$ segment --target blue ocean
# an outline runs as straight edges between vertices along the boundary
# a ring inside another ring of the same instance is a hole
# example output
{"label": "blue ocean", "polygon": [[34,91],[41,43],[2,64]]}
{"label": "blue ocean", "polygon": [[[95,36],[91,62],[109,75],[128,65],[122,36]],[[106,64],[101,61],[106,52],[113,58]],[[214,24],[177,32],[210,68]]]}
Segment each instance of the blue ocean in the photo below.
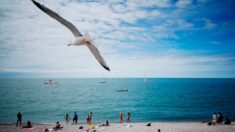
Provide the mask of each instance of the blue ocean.
{"label": "blue ocean", "polygon": [[[119,122],[119,112],[124,112],[124,120],[127,112],[131,113],[131,122],[162,121],[208,121],[211,119],[213,112],[220,112],[234,120],[235,118],[235,79],[198,79],[168,78],[149,78],[145,79],[141,78],[117,78],[109,79],[106,78],[102,79],[52,79],[58,82],[58,84],[48,85],[50,84],[43,84],[49,79],[0,79],[0,123],[16,123],[16,114],[20,111],[23,115],[23,121],[29,120],[35,123],[54,123],[57,121],[64,122],[64,116],[67,112],[72,117],[75,110],[78,114],[80,124],[86,122],[86,117],[89,112],[93,112],[93,122],[103,122],[107,120],[111,122]],[[119,92],[122,89],[128,89],[128,91]]]}

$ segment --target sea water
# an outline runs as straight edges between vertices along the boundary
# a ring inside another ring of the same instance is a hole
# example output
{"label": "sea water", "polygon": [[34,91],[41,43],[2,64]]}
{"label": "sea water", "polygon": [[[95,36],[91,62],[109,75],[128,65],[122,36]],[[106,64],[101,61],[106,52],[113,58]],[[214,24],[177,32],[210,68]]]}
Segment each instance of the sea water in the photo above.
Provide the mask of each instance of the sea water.
{"label": "sea water", "polygon": [[[181,79],[159,78],[149,78],[145,79],[141,78],[119,78],[115,79],[52,79],[58,82],[58,84],[49,85],[43,83],[49,79],[0,79],[0,123],[14,123],[16,120],[16,114],[20,111],[23,115],[23,121],[29,120],[35,123],[54,123],[57,121],[64,122],[64,116],[67,112],[73,119],[73,114],[76,110],[79,118],[78,121],[82,123],[86,123],[86,117],[89,112],[93,112],[93,122],[104,122],[108,120],[111,122],[119,122],[119,112],[124,112],[124,119],[126,119],[126,113],[131,112],[131,121],[136,122],[165,121],[209,121],[212,117],[213,112],[220,112],[234,120],[235,118],[235,79]],[[128,89],[128,92],[117,92],[121,89]],[[100,83],[103,81],[107,83]]]}

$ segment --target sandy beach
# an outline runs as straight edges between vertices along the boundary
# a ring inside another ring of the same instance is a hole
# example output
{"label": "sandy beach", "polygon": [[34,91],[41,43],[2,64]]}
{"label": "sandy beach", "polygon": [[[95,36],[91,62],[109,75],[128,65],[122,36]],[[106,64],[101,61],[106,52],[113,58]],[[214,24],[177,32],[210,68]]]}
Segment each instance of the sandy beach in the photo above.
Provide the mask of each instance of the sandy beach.
{"label": "sandy beach", "polygon": [[[97,127],[101,124],[95,124],[96,128],[94,129],[90,129],[89,132],[94,132],[92,131],[96,130],[96,132],[157,132],[157,129],[159,129],[163,132],[234,132],[235,130],[235,125],[233,121],[231,125],[218,124],[214,126],[208,126],[207,123],[195,122],[155,122],[149,127],[146,126],[147,123],[130,123],[131,128],[126,126],[129,125],[125,123],[119,124],[121,123],[112,123],[108,126]],[[2,124],[1,126],[0,124],[0,132],[24,132],[28,131],[35,132],[41,132],[42,128],[47,128],[51,129],[55,125],[49,124],[41,124],[33,125],[33,129],[22,129],[18,127],[15,127],[15,125],[6,125]],[[87,124],[69,125],[61,124],[64,128],[61,130],[56,130],[59,132],[87,132],[88,126]],[[80,126],[83,126],[83,129],[79,129]]]}

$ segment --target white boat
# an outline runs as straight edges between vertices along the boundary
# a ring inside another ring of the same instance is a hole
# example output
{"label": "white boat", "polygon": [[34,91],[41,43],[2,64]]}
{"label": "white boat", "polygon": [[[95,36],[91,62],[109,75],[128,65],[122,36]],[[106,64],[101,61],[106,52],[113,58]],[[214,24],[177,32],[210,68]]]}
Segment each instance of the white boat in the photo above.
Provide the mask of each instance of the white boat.
{"label": "white boat", "polygon": [[58,84],[58,82],[51,80],[46,81],[48,82],[44,82],[44,84],[49,84],[50,85],[54,84]]}

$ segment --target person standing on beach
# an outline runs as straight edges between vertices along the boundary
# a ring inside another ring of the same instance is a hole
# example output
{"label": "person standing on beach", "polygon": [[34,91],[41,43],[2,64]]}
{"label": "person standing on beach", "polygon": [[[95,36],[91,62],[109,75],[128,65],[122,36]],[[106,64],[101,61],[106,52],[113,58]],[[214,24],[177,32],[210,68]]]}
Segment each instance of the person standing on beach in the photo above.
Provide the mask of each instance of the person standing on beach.
{"label": "person standing on beach", "polygon": [[90,114],[88,114],[86,120],[87,120],[87,124],[91,124],[90,119]]}
{"label": "person standing on beach", "polygon": [[120,112],[120,123],[123,123],[123,114],[124,113]]}
{"label": "person standing on beach", "polygon": [[70,119],[70,115],[69,117],[68,112],[65,116],[65,119],[68,126],[68,124]]}
{"label": "person standing on beach", "polygon": [[22,119],[22,115],[19,111],[17,115],[17,120],[16,127],[18,127],[18,122],[20,127],[21,127]]}
{"label": "person standing on beach", "polygon": [[90,112],[89,117],[90,124],[92,121],[92,112]]}
{"label": "person standing on beach", "polygon": [[131,123],[130,122],[131,115],[129,111],[127,114],[127,123]]}
{"label": "person standing on beach", "polygon": [[217,116],[215,112],[214,112],[212,116],[212,125],[215,125],[217,121]]}
{"label": "person standing on beach", "polygon": [[78,123],[77,119],[78,121],[78,116],[76,112],[74,112],[73,124],[77,124]]}

